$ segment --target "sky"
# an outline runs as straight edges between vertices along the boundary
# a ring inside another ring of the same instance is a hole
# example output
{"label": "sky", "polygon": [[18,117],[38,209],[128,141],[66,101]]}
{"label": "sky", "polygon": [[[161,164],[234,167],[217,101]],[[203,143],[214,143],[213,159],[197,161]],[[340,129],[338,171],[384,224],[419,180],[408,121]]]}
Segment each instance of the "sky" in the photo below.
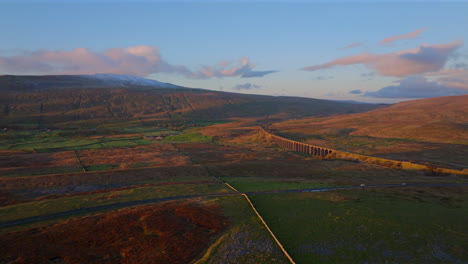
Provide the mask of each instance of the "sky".
{"label": "sky", "polygon": [[390,103],[419,98],[468,94],[468,15],[468,1],[265,1],[219,1],[81,0],[0,0],[0,74],[29,75],[115,73],[133,75],[184,86],[222,91],[281,96],[296,96],[335,100],[351,100],[376,103]]}

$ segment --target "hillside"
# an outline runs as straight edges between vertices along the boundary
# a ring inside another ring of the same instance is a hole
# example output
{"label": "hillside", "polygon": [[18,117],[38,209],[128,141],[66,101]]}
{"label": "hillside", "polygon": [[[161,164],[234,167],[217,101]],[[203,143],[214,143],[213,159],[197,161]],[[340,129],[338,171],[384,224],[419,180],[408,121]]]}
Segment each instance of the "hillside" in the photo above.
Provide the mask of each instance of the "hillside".
{"label": "hillside", "polygon": [[275,126],[279,129],[307,133],[308,130],[315,134],[318,132],[344,134],[355,136],[366,136],[382,138],[391,138],[406,139],[445,143],[463,142],[467,143],[468,133],[466,127],[468,120],[468,95],[454,96],[415,100],[403,102],[384,108],[362,113],[322,118],[307,118],[295,121],[284,122]]}
{"label": "hillside", "polygon": [[376,110],[368,113],[338,118],[325,122],[325,125],[329,125],[336,127],[343,123],[357,130],[349,133],[353,135],[364,135],[376,137],[415,139],[426,141],[446,143],[455,142],[463,142],[467,143],[468,135],[467,127],[468,121],[468,95],[459,96],[443,97],[410,101],[397,104],[385,109]]}
{"label": "hillside", "polygon": [[214,120],[238,117],[254,117],[285,118],[311,116],[325,116],[366,111],[381,107],[376,105],[334,102],[323,100],[304,98],[251,95],[185,88],[168,84],[171,88],[161,87],[124,84],[112,85],[112,82],[104,82],[99,78],[92,78],[77,76],[0,76],[0,95],[1,117],[0,126],[14,126],[26,124],[31,127],[46,127],[62,122],[95,119],[153,119],[166,118],[192,120]]}

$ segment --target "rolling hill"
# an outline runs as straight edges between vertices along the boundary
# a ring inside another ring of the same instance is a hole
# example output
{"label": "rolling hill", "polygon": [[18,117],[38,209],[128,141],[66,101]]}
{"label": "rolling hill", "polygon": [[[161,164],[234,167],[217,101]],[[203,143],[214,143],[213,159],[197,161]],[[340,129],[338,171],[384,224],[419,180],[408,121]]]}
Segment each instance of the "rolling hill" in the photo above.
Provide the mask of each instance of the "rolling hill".
{"label": "rolling hill", "polygon": [[[468,95],[461,95],[408,101],[399,103],[388,107],[367,112],[349,115],[345,115],[323,118],[309,118],[296,121],[287,122],[282,124],[292,130],[300,130],[305,133],[313,127],[316,133],[318,128],[324,132],[333,130],[350,135],[357,136],[368,136],[382,138],[390,138],[407,139],[443,143],[467,143],[468,135],[467,127],[468,121]],[[277,127],[281,127],[280,123]]]}

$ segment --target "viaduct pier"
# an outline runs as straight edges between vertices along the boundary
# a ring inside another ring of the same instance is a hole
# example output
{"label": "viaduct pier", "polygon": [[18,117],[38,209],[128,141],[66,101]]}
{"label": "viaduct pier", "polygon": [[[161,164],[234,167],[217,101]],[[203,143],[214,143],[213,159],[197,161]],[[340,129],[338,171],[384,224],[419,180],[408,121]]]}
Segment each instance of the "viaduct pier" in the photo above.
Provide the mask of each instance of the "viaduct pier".
{"label": "viaduct pier", "polygon": [[268,132],[262,127],[260,127],[260,132],[270,136],[274,143],[281,147],[294,151],[309,154],[313,156],[319,156],[323,157],[335,151],[331,149],[313,145],[300,142],[284,138],[273,134]]}

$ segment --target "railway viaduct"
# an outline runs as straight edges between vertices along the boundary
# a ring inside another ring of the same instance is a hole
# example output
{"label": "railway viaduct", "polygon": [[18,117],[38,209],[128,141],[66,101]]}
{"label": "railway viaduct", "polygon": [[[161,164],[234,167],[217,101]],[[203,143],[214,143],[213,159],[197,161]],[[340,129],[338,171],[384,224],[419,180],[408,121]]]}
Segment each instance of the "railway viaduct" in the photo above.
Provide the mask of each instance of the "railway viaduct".
{"label": "railway viaduct", "polygon": [[260,127],[260,132],[270,136],[275,143],[279,146],[293,151],[309,154],[313,156],[319,156],[323,157],[333,152],[334,152],[334,150],[327,148],[312,145],[303,143],[288,139],[272,134],[268,132],[262,127]]}

